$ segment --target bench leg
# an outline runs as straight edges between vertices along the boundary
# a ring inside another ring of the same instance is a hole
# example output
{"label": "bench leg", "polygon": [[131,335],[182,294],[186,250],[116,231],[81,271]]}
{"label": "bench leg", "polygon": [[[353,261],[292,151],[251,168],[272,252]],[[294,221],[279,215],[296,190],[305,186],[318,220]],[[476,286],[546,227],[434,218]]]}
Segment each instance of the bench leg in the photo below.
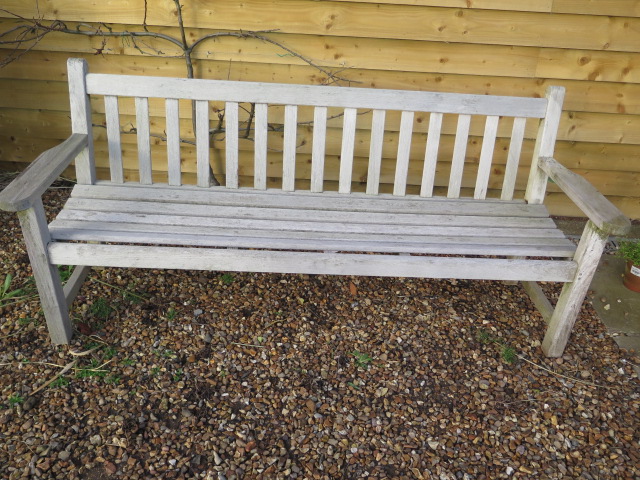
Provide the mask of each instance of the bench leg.
{"label": "bench leg", "polygon": [[607,237],[590,221],[586,225],[574,257],[577,264],[577,271],[573,282],[566,283],[563,288],[550,321],[542,346],[544,353],[549,357],[558,357],[562,355],[574,324],[587,293],[607,241]]}
{"label": "bench leg", "polygon": [[71,339],[73,331],[62,285],[57,267],[49,262],[47,246],[51,242],[44,210],[41,200],[38,199],[36,204],[31,208],[18,213],[27,250],[30,260],[43,311],[47,322],[48,329],[52,343],[57,344],[67,344]]}

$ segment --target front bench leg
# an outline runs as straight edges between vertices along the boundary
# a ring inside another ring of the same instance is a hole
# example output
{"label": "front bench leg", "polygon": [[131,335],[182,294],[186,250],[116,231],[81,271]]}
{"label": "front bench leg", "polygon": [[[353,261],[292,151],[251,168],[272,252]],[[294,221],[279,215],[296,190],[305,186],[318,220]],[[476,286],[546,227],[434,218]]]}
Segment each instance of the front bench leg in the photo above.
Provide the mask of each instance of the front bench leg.
{"label": "front bench leg", "polygon": [[560,357],[563,352],[596,270],[608,239],[607,235],[595,226],[592,222],[588,221],[573,259],[577,264],[577,270],[574,280],[565,284],[560,295],[548,327],[542,346],[544,353],[549,357]]}
{"label": "front bench leg", "polygon": [[57,344],[67,344],[71,339],[73,331],[63,288],[57,267],[49,262],[49,257],[47,247],[51,240],[41,199],[37,198],[31,208],[17,212],[20,222],[35,281],[52,343]]}

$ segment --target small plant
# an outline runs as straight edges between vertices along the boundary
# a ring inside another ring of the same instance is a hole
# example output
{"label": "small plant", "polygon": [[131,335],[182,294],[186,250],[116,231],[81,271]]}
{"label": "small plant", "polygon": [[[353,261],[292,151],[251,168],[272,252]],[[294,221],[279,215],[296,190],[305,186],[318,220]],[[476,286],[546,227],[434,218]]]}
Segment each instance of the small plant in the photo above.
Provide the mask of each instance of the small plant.
{"label": "small plant", "polygon": [[59,377],[50,384],[49,387],[53,389],[58,388],[60,388],[66,386],[70,383],[68,379],[64,377]]}
{"label": "small plant", "polygon": [[117,385],[120,381],[120,377],[115,375],[110,375],[104,379],[105,383],[109,384],[110,385]]}
{"label": "small plant", "polygon": [[373,359],[371,356],[365,353],[360,352],[356,350],[350,354],[355,357],[356,364],[359,368],[368,369]]}
{"label": "small plant", "polygon": [[167,319],[170,320],[170,321],[175,319],[177,315],[177,311],[173,308],[169,308],[166,314]]}
{"label": "small plant", "polygon": [[32,317],[23,317],[25,318],[20,318],[18,321],[19,325],[24,326],[25,326],[31,323],[35,323],[37,321]]}
{"label": "small plant", "polygon": [[126,358],[122,360],[121,364],[125,366],[131,366],[135,365],[135,360],[134,360],[130,358]]}
{"label": "small plant", "polygon": [[232,282],[233,284],[234,279],[233,275],[229,274],[230,273],[226,273],[221,276],[221,279],[224,285],[230,285]]}
{"label": "small plant", "polygon": [[160,367],[156,366],[152,368],[151,371],[152,376],[158,376],[160,372]]}
{"label": "small plant", "polygon": [[622,240],[620,243],[618,251],[618,255],[628,261],[637,266],[640,266],[640,241]]}
{"label": "small plant", "polygon": [[13,277],[11,274],[7,274],[2,284],[0,284],[0,306],[6,305],[11,299],[15,303],[28,297],[33,295],[33,286],[27,282],[22,288],[12,289],[11,285],[13,281]]}
{"label": "small plant", "polygon": [[58,265],[58,270],[62,283],[66,283],[69,279],[73,273],[74,267],[69,265],[60,265],[59,267]]}
{"label": "small plant", "polygon": [[85,367],[77,371],[76,376],[78,379],[93,377],[103,378],[107,375],[108,371],[100,369],[100,363],[98,360],[92,359],[87,367]]}
{"label": "small plant", "polygon": [[479,329],[476,334],[476,339],[480,342],[484,344],[486,344],[492,341],[493,341],[493,339],[491,335],[487,330],[483,329]]}
{"label": "small plant", "polygon": [[178,381],[182,380],[182,379],[184,375],[184,371],[181,369],[179,369],[175,371],[173,377],[172,377],[174,382],[178,382]]}
{"label": "small plant", "polygon": [[515,350],[511,347],[504,345],[502,345],[501,350],[501,356],[504,361],[510,364],[516,361],[517,357],[517,354]]}
{"label": "small plant", "polygon": [[9,397],[8,402],[9,406],[13,407],[14,406],[21,404],[24,400],[25,399],[21,396],[17,394],[16,394]]}
{"label": "small plant", "polygon": [[103,353],[103,357],[105,360],[109,360],[113,358],[117,353],[117,349],[113,346],[109,346],[104,349]]}
{"label": "small plant", "polygon": [[112,308],[105,299],[101,297],[96,300],[90,307],[90,312],[96,317],[100,319],[104,320],[108,319],[113,309]]}

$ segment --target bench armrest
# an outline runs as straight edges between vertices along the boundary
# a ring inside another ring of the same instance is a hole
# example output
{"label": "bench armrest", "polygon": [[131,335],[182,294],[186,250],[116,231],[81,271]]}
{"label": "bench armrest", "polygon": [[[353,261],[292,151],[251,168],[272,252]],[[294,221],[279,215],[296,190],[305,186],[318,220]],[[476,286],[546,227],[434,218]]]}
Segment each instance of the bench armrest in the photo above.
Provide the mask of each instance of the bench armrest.
{"label": "bench armrest", "polygon": [[605,235],[624,235],[630,230],[631,222],[623,213],[601,194],[584,178],[572,172],[551,157],[540,157],[538,165],[586,215]]}
{"label": "bench armrest", "polygon": [[35,199],[39,198],[44,192],[87,145],[87,134],[73,134],[59,145],[44,152],[40,155],[0,193],[0,209],[15,212],[27,209],[31,207]]}

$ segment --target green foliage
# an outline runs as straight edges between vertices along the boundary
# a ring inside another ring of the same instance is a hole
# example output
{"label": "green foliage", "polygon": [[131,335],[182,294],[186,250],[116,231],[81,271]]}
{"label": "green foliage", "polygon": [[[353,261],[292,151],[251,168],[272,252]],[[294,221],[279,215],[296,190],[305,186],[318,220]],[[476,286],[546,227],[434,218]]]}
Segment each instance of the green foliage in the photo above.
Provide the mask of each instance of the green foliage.
{"label": "green foliage", "polygon": [[625,260],[630,261],[635,265],[640,265],[640,241],[622,240],[619,247],[618,251],[618,255],[625,259]]}
{"label": "green foliage", "polygon": [[135,364],[135,360],[134,360],[130,358],[124,358],[126,359],[122,360],[121,364],[125,366],[132,366]]}
{"label": "green foliage", "polygon": [[183,380],[182,379],[184,375],[184,371],[181,369],[177,369],[174,373],[173,377],[173,381],[177,382],[181,380]]}
{"label": "green foliage", "polygon": [[105,383],[112,385],[117,385],[120,381],[120,377],[115,375],[110,375],[104,379]]}
{"label": "green foliage", "polygon": [[230,285],[234,280],[234,276],[228,273],[226,273],[221,276],[221,279],[224,285]]}
{"label": "green foliage", "polygon": [[97,359],[92,359],[89,363],[89,365],[79,370],[76,374],[76,378],[80,379],[94,377],[101,378],[105,378],[108,372],[100,368],[100,363]]}
{"label": "green foliage", "polygon": [[16,394],[9,397],[8,402],[9,406],[13,407],[14,406],[22,403],[23,401],[24,403],[24,398],[21,396],[17,394]]}
{"label": "green foliage", "polygon": [[356,364],[359,368],[368,369],[373,359],[371,356],[365,353],[360,352],[356,350],[351,353],[351,355],[355,357]]}
{"label": "green foliage", "polygon": [[62,283],[64,283],[68,281],[72,274],[74,270],[74,266],[66,265],[60,265],[59,267],[58,265],[58,270]]}
{"label": "green foliage", "polygon": [[104,320],[108,319],[113,309],[108,303],[106,299],[100,297],[91,305],[90,310],[91,314],[100,319]]}
{"label": "green foliage", "polygon": [[516,361],[517,357],[517,354],[515,350],[511,347],[504,345],[502,345],[501,350],[501,356],[504,361],[510,364]]}
{"label": "green foliage", "polygon": [[53,389],[58,388],[60,388],[66,386],[70,383],[68,379],[64,377],[59,377],[50,384],[49,387]]}
{"label": "green foliage", "polygon": [[177,315],[177,311],[173,308],[169,308],[166,314],[167,319],[169,320],[173,320],[175,319]]}

